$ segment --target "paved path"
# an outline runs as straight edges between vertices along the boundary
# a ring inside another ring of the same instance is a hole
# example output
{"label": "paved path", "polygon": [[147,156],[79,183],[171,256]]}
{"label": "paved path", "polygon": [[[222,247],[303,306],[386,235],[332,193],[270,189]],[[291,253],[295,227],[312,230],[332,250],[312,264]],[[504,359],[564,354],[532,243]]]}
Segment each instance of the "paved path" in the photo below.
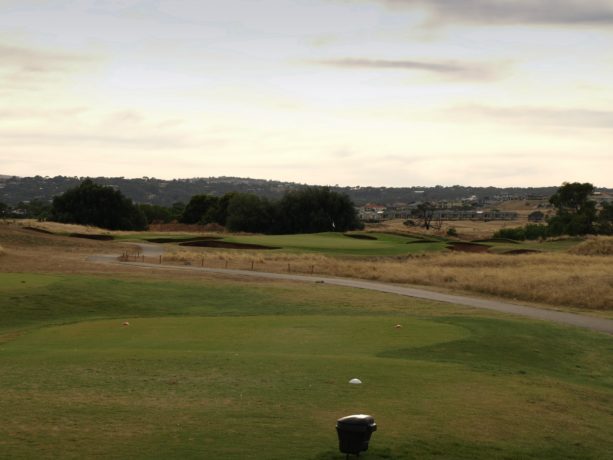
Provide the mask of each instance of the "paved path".
{"label": "paved path", "polygon": [[[567,324],[596,331],[613,334],[613,320],[551,310],[536,308],[499,301],[459,295],[445,294],[427,290],[386,283],[366,281],[357,279],[339,278],[314,275],[298,275],[231,269],[224,269],[189,266],[172,266],[155,264],[143,262],[119,262],[116,256],[94,256],[89,260],[106,263],[113,263],[142,268],[158,270],[187,271],[197,271],[237,276],[244,276],[268,279],[296,281],[314,283],[323,283],[340,286],[371,290],[436,301],[492,310],[543,320]],[[139,245],[144,253],[148,256],[157,256],[164,251],[155,245]],[[154,247],[158,251],[153,251]]]}

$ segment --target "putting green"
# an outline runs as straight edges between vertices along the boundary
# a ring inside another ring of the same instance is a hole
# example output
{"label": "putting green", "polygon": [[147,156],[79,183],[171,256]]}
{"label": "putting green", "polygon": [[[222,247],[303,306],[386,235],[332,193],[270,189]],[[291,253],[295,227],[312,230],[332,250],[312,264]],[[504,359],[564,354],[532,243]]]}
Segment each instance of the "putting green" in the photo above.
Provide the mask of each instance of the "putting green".
{"label": "putting green", "polygon": [[248,352],[254,354],[317,354],[321,355],[371,357],[390,350],[427,346],[442,342],[458,340],[468,335],[467,330],[457,326],[412,318],[376,317],[263,316],[253,317],[197,317],[133,318],[129,320],[129,327],[119,320],[93,321],[41,329],[3,346],[5,353],[37,349],[39,353],[46,354],[67,352],[71,354],[96,352],[113,353],[139,353],[145,355],[151,352]]}
{"label": "putting green", "polygon": [[[15,458],[102,458],[339,459],[334,423],[338,417],[354,413],[372,413],[378,424],[367,459],[396,458],[601,458],[609,446],[610,413],[606,409],[611,394],[606,385],[565,380],[521,360],[524,371],[516,372],[507,363],[524,341],[535,354],[531,333],[505,349],[502,345],[530,327],[545,333],[562,333],[559,329],[486,319],[428,320],[405,316],[268,315],[264,316],[130,318],[127,327],[122,319],[91,321],[35,329],[0,346],[0,414],[0,449]],[[490,364],[480,354],[488,355],[488,344],[496,344],[496,329],[512,328],[513,333],[500,340],[500,352]],[[556,437],[547,437],[543,427],[556,427]],[[494,333],[482,342],[480,329]],[[357,376],[364,384],[350,385],[348,380]],[[569,333],[580,341],[593,335]]]}

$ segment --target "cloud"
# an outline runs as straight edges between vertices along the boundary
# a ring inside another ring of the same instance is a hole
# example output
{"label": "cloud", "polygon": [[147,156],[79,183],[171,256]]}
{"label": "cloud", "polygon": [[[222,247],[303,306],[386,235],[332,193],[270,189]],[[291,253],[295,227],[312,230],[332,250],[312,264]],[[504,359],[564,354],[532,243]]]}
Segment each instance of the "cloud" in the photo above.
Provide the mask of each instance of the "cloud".
{"label": "cloud", "polygon": [[495,64],[467,63],[455,61],[431,61],[409,60],[368,59],[364,58],[342,58],[338,59],[320,60],[315,62],[322,65],[350,69],[384,69],[397,70],[420,71],[432,73],[450,78],[467,79],[488,80],[498,78],[501,74],[506,65],[499,63]]}
{"label": "cloud", "polygon": [[561,25],[599,25],[608,26],[613,24],[613,3],[608,0],[364,0],[370,2],[376,2],[395,7],[418,8],[424,8],[430,15],[429,22],[434,23],[463,22],[487,25],[492,24],[538,24]]}
{"label": "cloud", "polygon": [[4,88],[15,89],[35,89],[41,82],[50,80],[60,74],[71,72],[84,65],[92,63],[95,59],[91,56],[73,53],[65,53],[10,45],[0,44],[0,82]]}
{"label": "cloud", "polygon": [[518,106],[514,107],[496,107],[475,105],[459,107],[451,109],[451,113],[464,119],[468,117],[487,120],[493,119],[509,123],[533,125],[542,125],[564,127],[587,128],[605,129],[609,130],[613,129],[613,111],[571,108],[550,108]]}
{"label": "cloud", "polygon": [[88,111],[87,107],[74,107],[49,110],[45,110],[30,108],[15,108],[13,109],[0,107],[0,121],[19,121],[36,119],[37,120],[52,120],[56,121],[59,119],[76,117]]}
{"label": "cloud", "polygon": [[80,145],[93,145],[109,147],[135,147],[141,149],[161,150],[170,148],[175,149],[182,149],[191,147],[189,142],[178,136],[156,135],[112,135],[93,133],[43,133],[36,131],[6,131],[0,131],[0,145],[10,146],[31,145],[55,146]]}

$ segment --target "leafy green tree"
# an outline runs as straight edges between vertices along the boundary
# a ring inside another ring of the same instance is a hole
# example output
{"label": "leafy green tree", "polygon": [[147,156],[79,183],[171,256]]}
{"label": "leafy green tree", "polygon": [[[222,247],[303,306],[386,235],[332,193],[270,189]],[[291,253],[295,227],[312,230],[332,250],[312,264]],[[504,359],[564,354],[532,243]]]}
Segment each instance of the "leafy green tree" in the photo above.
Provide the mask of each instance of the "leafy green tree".
{"label": "leafy green tree", "polygon": [[172,220],[174,220],[179,221],[186,207],[185,203],[181,202],[176,202],[171,205]]}
{"label": "leafy green tree", "polygon": [[174,217],[172,209],[163,206],[147,204],[140,204],[138,206],[145,216],[148,224],[157,223],[168,223],[175,219]]}
{"label": "leafy green tree", "polygon": [[207,213],[206,218],[209,222],[213,222],[223,226],[226,226],[229,205],[231,200],[238,194],[234,192],[230,192],[223,195],[218,201],[216,206]]}
{"label": "leafy green tree", "polygon": [[556,215],[552,217],[548,220],[548,233],[551,235],[560,235],[564,234],[573,235],[584,235],[590,233],[594,233],[594,222],[597,216],[596,203],[589,199],[595,189],[593,185],[589,183],[576,183],[564,183],[549,200],[556,210]]}
{"label": "leafy green tree", "polygon": [[35,199],[29,202],[21,202],[17,205],[17,209],[19,209],[23,212],[22,217],[41,220],[40,221],[48,219],[51,212],[51,204],[39,199]]}
{"label": "leafy green tree", "polygon": [[200,223],[207,223],[205,218],[218,204],[219,198],[211,195],[195,195],[190,200],[182,214],[180,220],[181,223],[191,224]]}
{"label": "leafy green tree", "polygon": [[227,210],[226,227],[232,231],[241,231],[259,233],[268,233],[272,227],[273,215],[273,207],[268,200],[252,194],[236,193],[229,200]]}
{"label": "leafy green tree", "polygon": [[113,188],[96,184],[90,179],[86,179],[77,186],[54,198],[51,213],[50,219],[58,222],[91,225],[113,230],[144,230],[148,226],[144,213],[119,191]]}
{"label": "leafy green tree", "polygon": [[328,231],[342,232],[362,227],[354,205],[347,195],[334,192],[328,187],[307,187],[303,189],[287,192],[275,207],[275,226],[272,232],[279,233],[312,233]]}
{"label": "leafy green tree", "polygon": [[602,203],[602,207],[598,215],[597,221],[596,223],[597,233],[602,234],[609,235],[613,235],[613,202],[609,203],[604,202],[606,203]]}
{"label": "leafy green tree", "polygon": [[4,218],[9,217],[10,213],[10,209],[8,205],[2,202],[0,202],[0,218]]}

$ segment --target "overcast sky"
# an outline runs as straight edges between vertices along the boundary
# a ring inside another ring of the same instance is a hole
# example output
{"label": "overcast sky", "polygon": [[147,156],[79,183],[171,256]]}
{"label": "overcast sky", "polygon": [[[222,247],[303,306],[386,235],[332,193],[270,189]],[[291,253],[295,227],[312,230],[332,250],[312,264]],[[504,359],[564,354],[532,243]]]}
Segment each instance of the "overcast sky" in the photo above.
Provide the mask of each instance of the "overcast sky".
{"label": "overcast sky", "polygon": [[0,174],[184,178],[222,175],[285,180],[318,184],[407,186],[443,184],[511,186],[559,185],[564,181],[589,181],[598,186],[613,186],[613,0],[76,0],[0,0]]}

